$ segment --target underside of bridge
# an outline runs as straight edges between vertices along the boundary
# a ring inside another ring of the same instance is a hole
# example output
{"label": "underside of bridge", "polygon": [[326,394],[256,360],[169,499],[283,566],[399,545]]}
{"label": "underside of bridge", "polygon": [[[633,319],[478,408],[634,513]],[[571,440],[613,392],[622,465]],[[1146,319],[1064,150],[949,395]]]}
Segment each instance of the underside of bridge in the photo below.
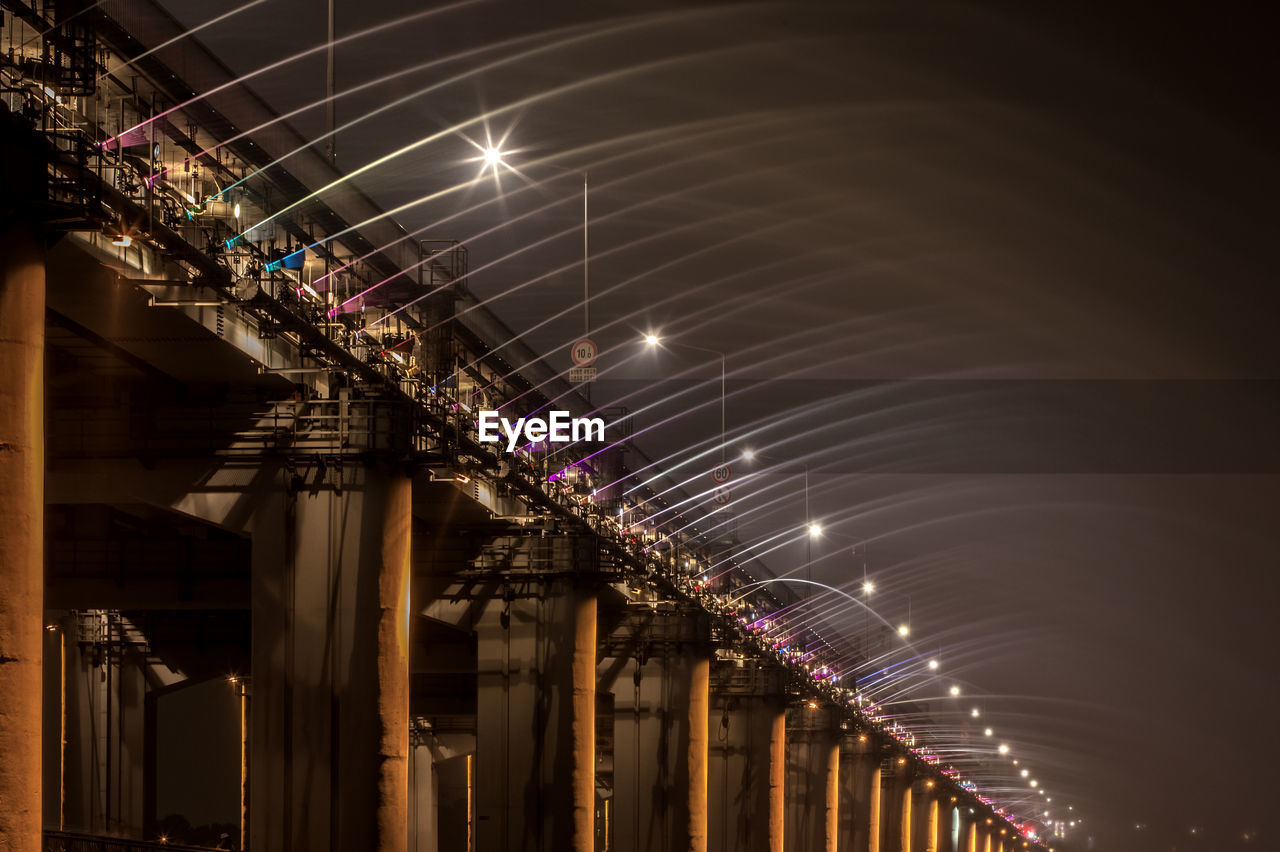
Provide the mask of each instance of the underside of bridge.
{"label": "underside of bridge", "polygon": [[[527,412],[555,403],[582,414],[591,406],[513,336],[467,293],[465,248],[401,231],[354,189],[291,206],[338,175],[318,151],[275,166],[271,160],[299,144],[284,124],[248,133],[273,117],[261,102],[237,86],[171,114],[166,110],[228,81],[230,72],[195,46],[146,55],[127,77],[102,72],[165,42],[177,24],[145,0],[113,5],[110,15],[85,3],[3,3],[5,38],[28,46],[0,62],[0,169],[0,779],[0,849],[24,852],[108,841],[263,850],[513,850],[1003,852],[1028,841],[940,760],[880,723],[852,690],[822,681],[752,629],[755,617],[781,603],[729,562],[727,525],[690,517],[690,533],[665,538],[621,492],[638,455],[617,418],[602,443],[505,456],[477,442],[471,411],[509,403]],[[236,241],[239,219],[286,209],[266,238]],[[381,279],[391,282],[356,310],[340,308],[347,295]],[[711,586],[699,579],[713,562],[721,566]],[[796,642],[820,650],[822,637],[803,635]],[[133,139],[115,134],[149,120]],[[255,173],[230,196],[220,189]]]}

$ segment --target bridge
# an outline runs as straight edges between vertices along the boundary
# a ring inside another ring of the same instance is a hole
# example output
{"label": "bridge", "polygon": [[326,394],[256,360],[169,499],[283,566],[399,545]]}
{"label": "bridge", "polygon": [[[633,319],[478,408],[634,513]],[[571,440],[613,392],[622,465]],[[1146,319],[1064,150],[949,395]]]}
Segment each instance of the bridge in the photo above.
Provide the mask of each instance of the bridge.
{"label": "bridge", "polygon": [[[988,852],[1061,847],[1060,829],[980,784],[975,768],[904,726],[847,672],[872,667],[871,649],[806,624],[796,596],[735,560],[736,530],[728,512],[681,493],[630,440],[626,410],[599,410],[468,290],[469,248],[445,235],[409,233],[340,175],[322,149],[297,133],[151,0],[100,4],[3,0],[0,70],[0,559],[0,850],[231,848],[258,850],[600,850]],[[555,409],[607,419],[605,439],[505,450],[478,440],[479,410],[532,414]],[[168,817],[189,810],[219,815],[203,826]]]}

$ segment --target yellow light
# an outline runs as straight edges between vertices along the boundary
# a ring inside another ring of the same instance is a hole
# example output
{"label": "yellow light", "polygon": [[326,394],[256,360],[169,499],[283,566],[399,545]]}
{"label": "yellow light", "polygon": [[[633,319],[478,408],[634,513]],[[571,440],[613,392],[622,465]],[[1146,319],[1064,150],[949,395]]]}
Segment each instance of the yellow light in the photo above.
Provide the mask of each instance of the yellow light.
{"label": "yellow light", "polygon": [[952,686],[950,689],[950,694],[953,696],[959,696],[961,692],[960,688],[957,686]]}
{"label": "yellow light", "polygon": [[812,710],[817,709],[818,705],[816,701],[812,700],[808,702],[808,708]]}
{"label": "yellow light", "polygon": [[910,634],[910,630],[909,625],[903,624],[898,627],[898,632],[901,636],[905,637]]}
{"label": "yellow light", "polygon": [[816,523],[811,523],[808,527],[808,532],[811,538],[816,538],[820,536],[822,532],[822,528],[820,524]]}
{"label": "yellow light", "polygon": [[987,727],[984,731],[984,735],[988,737],[992,736],[993,734],[993,729]]}
{"label": "yellow light", "polygon": [[660,342],[660,338],[656,335],[652,334],[645,335],[644,341],[647,345],[652,346],[656,346]]}
{"label": "yellow light", "polygon": [[937,670],[939,667],[939,662],[935,659],[931,659],[928,663],[928,668],[931,670]]}
{"label": "yellow light", "polygon": [[485,149],[484,156],[484,161],[487,166],[495,166],[501,163],[501,159],[502,155],[500,150],[491,146]]}

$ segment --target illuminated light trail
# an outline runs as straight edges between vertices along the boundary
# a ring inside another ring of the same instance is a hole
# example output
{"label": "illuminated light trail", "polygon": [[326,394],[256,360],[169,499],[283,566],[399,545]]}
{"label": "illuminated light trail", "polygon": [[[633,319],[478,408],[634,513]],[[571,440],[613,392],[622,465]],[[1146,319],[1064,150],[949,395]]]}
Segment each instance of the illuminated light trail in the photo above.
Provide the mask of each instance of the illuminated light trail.
{"label": "illuminated light trail", "polygon": [[[681,56],[656,60],[569,83],[538,94],[525,97],[422,138],[374,160],[352,171],[282,208],[233,237],[230,242],[240,238],[336,187],[406,154],[449,136],[457,135],[464,129],[479,124],[486,124],[492,119],[563,95],[601,85],[632,75],[682,64],[692,60],[741,52],[754,47],[753,42],[712,51],[706,51],[690,56]],[[480,0],[463,0],[465,4]]]}
{"label": "illuminated light trail", "polygon": [[[227,138],[187,158],[192,160],[209,155],[245,137],[259,132],[273,125],[362,91],[382,85],[402,77],[470,58],[482,54],[539,38],[543,34],[534,34],[485,45],[418,64],[345,89],[330,97],[322,98],[277,116]],[[243,184],[284,159],[358,122],[371,117],[390,107],[427,93],[433,89],[433,85],[393,102],[385,107],[366,114],[334,131],[325,133],[270,164],[254,171],[210,196],[208,200],[213,201]],[[169,171],[165,167],[151,177],[161,177]],[[455,81],[460,78],[454,78],[446,83]]]}
{"label": "illuminated light trail", "polygon": [[[106,70],[95,79],[97,83],[123,69],[131,67],[144,58],[168,47],[205,29],[228,19],[260,4],[268,0],[251,0],[248,3],[224,13],[182,33],[154,47],[149,49],[111,69]],[[119,138],[132,131],[145,126],[150,120],[138,125],[112,139],[105,140],[112,141]],[[107,0],[100,0],[89,8],[99,5]]]}
{"label": "illuminated light trail", "polygon": [[[582,34],[507,56],[421,88],[352,119],[334,129],[308,139],[306,144],[297,147],[262,166],[220,191],[218,195],[228,192],[301,152],[312,148],[321,141],[352,128],[369,119],[429,94],[466,81],[476,76],[568,46],[607,37],[638,28],[669,23],[700,14],[698,10],[651,16],[641,16],[604,29],[592,29]],[[586,25],[578,25],[484,45],[462,53],[440,58],[384,77],[339,93],[334,99],[343,97],[356,91],[417,71],[500,49],[507,49],[522,43],[581,31]],[[285,118],[327,103],[333,99],[325,98],[268,122],[260,127],[268,126]],[[270,220],[266,219],[234,237],[232,241]],[[321,277],[318,281],[347,267],[343,266]],[[455,189],[473,185],[472,181],[460,185]],[[352,226],[359,227],[380,217]],[[377,248],[360,259],[378,252]],[[247,131],[223,144],[253,131]],[[305,248],[314,248],[318,242]]]}
{"label": "illuminated light trail", "polygon": [[[753,231],[737,234],[718,243],[670,260],[653,268],[645,273],[636,275],[604,292],[609,292],[627,284],[643,279],[644,275],[651,275],[655,272],[687,262],[693,258],[718,251],[735,243],[757,239],[761,235],[782,228],[793,226],[795,222],[805,220],[794,217],[786,221],[773,221]],[[479,302],[459,314],[460,317],[472,310],[477,310],[502,297],[540,281],[577,264],[570,264],[560,269],[551,271]],[[686,229],[707,225],[707,219],[697,223],[690,223],[677,229],[671,229],[661,235],[646,238],[642,241],[633,241],[624,246],[615,247],[604,254],[632,249],[642,242],[681,232]],[[722,215],[713,220],[717,222],[724,221],[750,213],[758,215],[761,210],[733,211]],[[544,386],[540,384],[507,401],[503,405],[513,404],[526,395]],[[628,317],[622,317],[607,324],[605,328],[628,321]],[[656,424],[641,431],[646,432],[663,424]],[[588,458],[608,449],[608,447],[592,454]],[[417,299],[403,307],[406,307],[422,299]],[[575,310],[581,308],[579,304],[574,306]],[[553,401],[558,401],[562,397],[556,397]],[[379,321],[388,318],[383,316]],[[691,367],[691,371],[697,368]]]}
{"label": "illuminated light trail", "polygon": [[401,17],[324,43],[269,64],[190,98],[151,117],[99,143],[103,147],[153,123],[158,120],[222,91],[316,53],[328,50],[332,47],[379,33],[391,28],[402,26],[406,23],[450,12],[476,4],[485,0],[457,0],[453,3]]}
{"label": "illuminated light trail", "polygon": [[[669,263],[661,265],[656,269],[661,269],[670,266],[676,265],[684,260],[697,255],[702,252],[697,252],[690,255],[687,255],[681,258],[677,258],[677,259]],[[551,275],[563,270],[555,270],[546,275],[535,278],[519,286],[521,287],[528,286],[538,281],[542,280],[550,275]],[[527,330],[518,335],[516,335],[507,341],[499,345],[498,348],[502,348],[504,346],[519,339],[529,332],[529,330]],[[581,306],[574,306],[567,309],[559,314],[554,316],[560,316],[570,311],[575,311]],[[519,288],[507,288],[509,289],[501,293],[492,298],[499,298],[503,295],[508,294],[514,290]],[[542,321],[534,326],[533,328],[537,328],[542,326],[546,324],[551,321],[554,317]],[[628,318],[623,317],[618,320],[609,324],[610,326],[618,322],[623,322]],[[635,240],[631,243],[627,246],[622,248],[634,247],[636,244]],[[739,300],[742,304],[743,309],[747,308],[744,300]],[[676,232],[676,229],[671,231],[667,232],[667,235],[669,235]],[[775,140],[762,140],[765,142],[777,141]],[[712,246],[709,250],[714,250],[717,246]],[[512,400],[509,400],[507,404],[511,404]],[[778,262],[781,263],[785,263],[786,260]],[[541,384],[536,387],[542,387],[543,385]],[[692,227],[692,223],[691,225],[684,227]],[[832,273],[826,273],[829,274],[834,274],[834,270]],[[487,300],[486,302],[480,304],[487,304]],[[569,233],[568,229],[565,233]],[[507,378],[505,376],[499,378]],[[683,230],[682,228],[677,230]],[[719,244],[724,245],[725,243]],[[662,236],[661,234],[657,236]],[[563,268],[568,268],[567,266]],[[622,283],[627,283],[626,281]],[[615,288],[610,288],[611,290]],[[702,223],[705,224],[705,221]]]}
{"label": "illuminated light trail", "polygon": [[[549,181],[533,181],[526,179],[527,185],[508,195],[491,198],[437,220],[403,235],[390,242],[375,248],[315,279],[313,286],[359,262],[386,250],[395,245],[425,232],[433,230],[455,219],[500,202],[505,197],[510,197],[534,191],[546,185]],[[645,153],[675,145],[688,143],[690,130],[723,123],[724,119],[699,121],[631,134],[625,137],[612,139],[605,143],[611,147],[624,144],[642,143],[646,145]],[[548,203],[537,210],[531,211],[513,219],[506,219],[500,224],[460,241],[459,246],[467,244],[558,205],[576,201],[574,197],[565,197]],[[714,137],[724,133],[741,133],[779,122],[781,118],[771,117],[769,121],[759,120],[745,121],[735,117],[730,127],[716,127],[702,132],[700,136]],[[597,186],[597,190],[642,179],[647,174],[664,172],[674,166],[710,157],[706,154],[698,154],[681,161],[667,162],[638,173],[633,173],[605,184]],[[358,298],[365,295],[385,283],[418,267],[432,259],[428,258],[412,266],[398,271],[387,279],[351,297],[338,306],[339,310]],[[470,180],[450,188],[410,202],[408,206],[434,200],[446,193],[451,193],[474,186],[476,180]],[[629,159],[635,152],[627,151],[609,158],[591,163],[586,168],[595,170],[615,161]],[[540,243],[529,245],[496,259],[473,271],[472,274],[503,262]],[[610,215],[617,215],[668,199],[678,192],[640,202]],[[578,152],[565,152],[555,156],[526,164],[526,168],[555,165],[555,161]],[[557,237],[575,233],[581,226],[575,225],[558,233]],[[795,134],[787,134],[782,137],[770,137],[763,141],[769,142],[782,141]],[[670,137],[655,145],[651,139],[655,137]],[[371,219],[350,227],[348,231],[375,220]],[[522,285],[527,286],[547,276],[542,276]],[[511,165],[503,163],[504,167],[519,174]],[[470,144],[482,149],[478,143],[468,140]],[[608,252],[597,254],[597,258],[607,256]],[[316,243],[306,248],[313,248],[322,243]],[[758,140],[753,140],[752,144],[763,144]],[[595,221],[603,221],[606,217],[598,217]],[[654,238],[661,238],[664,234],[657,234]],[[567,268],[563,267],[549,275]]]}
{"label": "illuminated light trail", "polygon": [[[741,233],[716,244],[668,261],[643,274],[651,274],[656,271],[685,262],[694,257],[721,249],[736,242],[755,238],[762,234],[775,229],[792,225],[797,220],[793,218],[785,222],[770,221],[770,224],[751,232]],[[484,300],[480,300],[474,305],[457,314],[460,318],[471,311],[480,309],[492,302],[517,290],[525,288],[574,266],[576,262],[543,274],[512,288],[508,288],[501,293]],[[417,303],[430,294],[426,294],[408,303],[367,325],[362,331],[369,329]],[[469,274],[473,275],[485,269],[499,264],[532,247],[527,245],[520,249],[495,260],[475,270],[471,270]],[[610,216],[617,215],[658,201],[677,196],[688,190],[687,188],[669,194],[660,198],[638,204],[611,214]],[[679,229],[672,229],[664,233],[648,237],[645,241],[669,236],[688,228],[704,226],[706,221],[690,223]],[[623,246],[618,246],[596,257],[632,249],[643,241],[633,241]],[[642,278],[644,275],[637,275],[612,287],[608,288],[602,293],[596,293],[598,297]],[[536,385],[520,395],[504,402],[502,407],[514,404],[525,395],[544,386],[544,383]],[[722,219],[727,220],[746,214],[740,211],[733,211],[716,218],[718,222]],[[729,181],[741,179],[742,175],[734,175],[714,181],[708,184],[717,184],[723,181]],[[623,317],[606,324],[606,328],[618,323],[625,322],[627,317]],[[576,225],[560,233],[559,237],[577,230]],[[546,404],[553,404],[562,397],[556,397]],[[435,326],[418,331],[419,335],[428,331]],[[763,172],[774,171],[773,167],[759,170]],[[747,213],[759,214],[763,211],[753,210]],[[709,286],[715,282],[707,282],[705,286]],[[571,309],[575,310],[581,305],[576,305]]]}

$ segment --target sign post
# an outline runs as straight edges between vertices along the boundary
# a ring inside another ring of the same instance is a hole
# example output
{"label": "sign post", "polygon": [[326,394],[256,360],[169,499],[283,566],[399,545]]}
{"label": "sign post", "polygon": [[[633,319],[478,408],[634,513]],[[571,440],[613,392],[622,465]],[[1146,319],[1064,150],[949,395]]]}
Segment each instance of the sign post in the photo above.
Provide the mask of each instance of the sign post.
{"label": "sign post", "polygon": [[569,370],[569,381],[574,384],[586,384],[595,380],[597,371],[593,365],[598,355],[598,348],[595,342],[589,338],[584,337],[576,342],[571,346],[570,357],[574,366]]}

